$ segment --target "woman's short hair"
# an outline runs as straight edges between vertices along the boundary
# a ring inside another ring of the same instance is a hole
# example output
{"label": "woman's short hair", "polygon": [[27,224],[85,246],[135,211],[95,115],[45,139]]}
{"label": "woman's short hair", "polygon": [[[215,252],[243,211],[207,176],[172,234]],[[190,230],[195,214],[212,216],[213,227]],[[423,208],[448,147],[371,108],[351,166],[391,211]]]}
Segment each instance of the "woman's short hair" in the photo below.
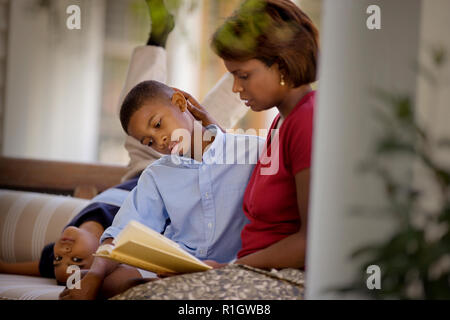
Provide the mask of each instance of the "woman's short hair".
{"label": "woman's short hair", "polygon": [[314,82],[316,78],[319,47],[318,32],[311,20],[302,10],[289,0],[247,0],[217,29],[212,38],[211,47],[224,60],[246,61],[252,59],[257,59],[269,66],[277,62],[287,82],[296,87]]}

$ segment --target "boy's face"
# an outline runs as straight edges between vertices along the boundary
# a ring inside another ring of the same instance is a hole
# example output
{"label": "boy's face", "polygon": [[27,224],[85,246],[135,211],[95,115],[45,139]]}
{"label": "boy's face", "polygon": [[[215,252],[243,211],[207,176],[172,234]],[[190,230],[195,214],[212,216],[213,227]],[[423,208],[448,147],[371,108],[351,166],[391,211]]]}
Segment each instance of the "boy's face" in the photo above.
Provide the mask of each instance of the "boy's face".
{"label": "boy's face", "polygon": [[175,130],[182,129],[192,137],[193,129],[193,117],[186,108],[186,101],[183,95],[179,92],[175,92],[170,100],[165,101],[161,99],[154,99],[154,101],[148,101],[131,116],[128,126],[128,133],[143,144],[151,147],[160,153],[165,154],[170,154],[175,153],[179,155],[186,154],[192,146],[190,141],[183,141],[183,137],[179,137],[178,131],[175,133],[177,137],[173,142],[171,138]]}
{"label": "boy's face", "polygon": [[60,237],[55,243],[54,248],[54,258],[55,256],[54,264],[55,278],[60,282],[65,282],[70,275],[66,272],[69,265],[76,265],[80,267],[80,269],[89,269],[92,264],[94,258],[91,254],[95,253],[98,247],[99,239],[89,232],[85,230],[71,226],[66,228],[65,228]]}

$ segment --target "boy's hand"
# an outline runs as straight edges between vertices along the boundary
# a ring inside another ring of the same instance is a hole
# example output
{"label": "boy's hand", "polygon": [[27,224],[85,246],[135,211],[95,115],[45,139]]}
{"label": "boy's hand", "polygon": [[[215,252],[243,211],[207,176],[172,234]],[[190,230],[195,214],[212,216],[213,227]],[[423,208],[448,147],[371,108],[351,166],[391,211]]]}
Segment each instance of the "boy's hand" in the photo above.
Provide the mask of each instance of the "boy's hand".
{"label": "boy's hand", "polygon": [[59,296],[59,299],[64,300],[93,300],[97,298],[100,289],[102,284],[103,279],[94,273],[89,271],[80,281],[80,289],[75,289],[77,288],[71,289],[65,288]]}

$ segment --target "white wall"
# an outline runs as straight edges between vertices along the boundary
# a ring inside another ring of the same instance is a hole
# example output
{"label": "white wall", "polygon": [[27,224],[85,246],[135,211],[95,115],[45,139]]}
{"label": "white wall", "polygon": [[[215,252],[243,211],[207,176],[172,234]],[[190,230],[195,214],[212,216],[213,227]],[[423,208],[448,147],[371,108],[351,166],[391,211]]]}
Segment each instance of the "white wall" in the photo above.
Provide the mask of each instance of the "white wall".
{"label": "white wall", "polygon": [[[104,1],[70,0],[52,1],[48,9],[36,7],[37,1],[17,0],[10,3],[10,27],[9,32],[5,120],[4,118],[3,155],[8,156],[83,161],[92,161],[96,157],[98,117],[100,105],[102,56],[104,17]],[[69,4],[78,4],[81,8],[81,30],[68,30],[66,26],[67,13],[66,9]]]}
{"label": "white wall", "polygon": [[[423,0],[423,9],[421,13],[420,45],[419,52],[420,63],[433,72],[438,80],[437,86],[426,80],[423,74],[419,74],[418,81],[417,100],[418,104],[417,115],[418,119],[423,127],[431,134],[432,139],[436,140],[443,137],[450,138],[450,109],[449,105],[450,97],[450,21],[449,17],[450,7],[450,1],[444,0]],[[415,186],[419,188],[425,192],[423,199],[422,205],[430,210],[439,207],[441,199],[438,187],[433,181],[428,171],[425,170],[416,162],[414,180]],[[433,67],[431,51],[438,47],[442,47],[447,53],[446,64],[439,69]],[[450,168],[450,154],[449,150],[435,149],[433,155],[439,162],[443,166]]]}
{"label": "white wall", "polygon": [[[392,222],[389,218],[382,219],[378,216],[351,215],[352,210],[359,207],[370,208],[382,206],[385,202],[380,182],[374,176],[358,173],[357,168],[368,156],[379,129],[373,114],[378,102],[369,90],[376,88],[383,88],[390,91],[410,93],[414,96],[416,88],[416,80],[412,66],[417,59],[421,2],[417,0],[380,0],[376,1],[360,0],[327,0],[323,2],[322,21],[322,45],[320,65],[318,102],[315,117],[315,136],[313,156],[313,172],[308,241],[306,296],[310,299],[346,298],[328,288],[347,286],[357,275],[358,264],[350,259],[350,253],[369,242],[385,239],[392,230]],[[366,26],[366,8],[375,3],[381,7],[382,30],[368,30]],[[399,163],[398,168],[406,171],[411,168],[408,163]]]}
{"label": "white wall", "polygon": [[201,37],[203,1],[199,1],[195,9],[191,11],[186,5],[181,7],[176,19],[175,28],[168,39],[167,46],[167,61],[168,75],[167,80],[169,85],[177,87],[192,94],[194,97],[199,97],[200,88],[199,84],[200,74],[200,45]]}
{"label": "white wall", "polygon": [[3,131],[4,115],[5,90],[6,70],[7,45],[8,25],[9,21],[8,17],[9,7],[9,0],[0,0],[0,154],[2,149],[3,143]]}

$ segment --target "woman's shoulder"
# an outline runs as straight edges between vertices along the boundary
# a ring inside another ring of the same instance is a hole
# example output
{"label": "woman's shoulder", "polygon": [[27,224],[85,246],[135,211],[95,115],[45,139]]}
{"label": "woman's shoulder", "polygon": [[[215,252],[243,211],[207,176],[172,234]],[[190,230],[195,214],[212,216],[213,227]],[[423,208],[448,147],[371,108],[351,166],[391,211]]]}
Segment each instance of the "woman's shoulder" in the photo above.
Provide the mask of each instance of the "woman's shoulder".
{"label": "woman's shoulder", "polygon": [[310,120],[309,118],[313,116],[314,111],[316,91],[311,91],[305,95],[297,104],[291,112],[285,119],[287,123],[302,121],[300,120],[306,121]]}
{"label": "woman's shoulder", "polygon": [[313,125],[315,98],[314,100],[314,95],[310,95],[303,103],[299,103],[284,120],[281,128],[284,132],[288,133],[294,131],[294,132],[301,131],[312,131]]}

